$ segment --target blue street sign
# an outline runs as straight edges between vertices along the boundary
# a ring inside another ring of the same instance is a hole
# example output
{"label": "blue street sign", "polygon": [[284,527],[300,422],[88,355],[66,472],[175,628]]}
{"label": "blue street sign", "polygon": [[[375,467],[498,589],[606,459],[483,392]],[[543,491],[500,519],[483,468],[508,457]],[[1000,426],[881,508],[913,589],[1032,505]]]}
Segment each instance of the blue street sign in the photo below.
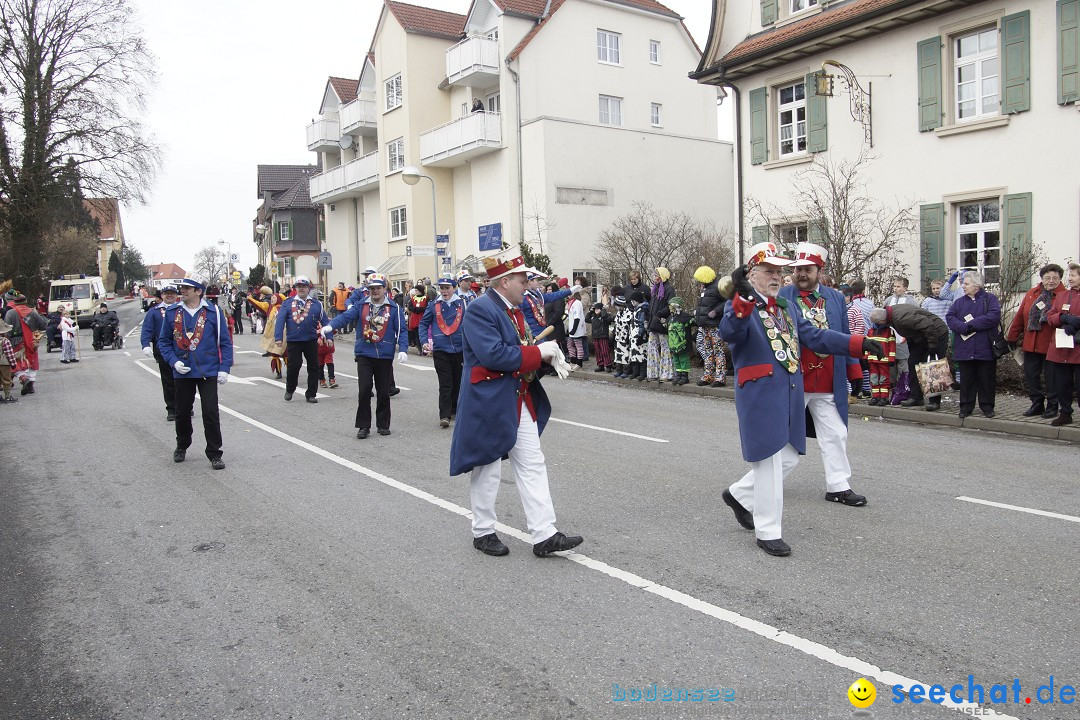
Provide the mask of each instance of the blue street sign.
{"label": "blue street sign", "polygon": [[497,251],[502,249],[502,227],[501,223],[496,223],[492,224],[479,226],[479,251]]}
{"label": "blue street sign", "polygon": [[442,245],[449,245],[450,236],[448,234],[442,235],[444,234],[437,234],[436,239],[437,245],[441,244]]}

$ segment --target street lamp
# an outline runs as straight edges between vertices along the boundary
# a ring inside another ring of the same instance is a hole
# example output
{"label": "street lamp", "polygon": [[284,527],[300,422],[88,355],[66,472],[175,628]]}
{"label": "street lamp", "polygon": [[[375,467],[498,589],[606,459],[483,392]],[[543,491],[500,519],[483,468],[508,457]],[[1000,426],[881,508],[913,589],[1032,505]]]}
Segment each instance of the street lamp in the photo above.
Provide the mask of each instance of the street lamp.
{"label": "street lamp", "polygon": [[433,178],[421,173],[420,169],[415,166],[410,165],[403,168],[401,172],[402,179],[407,185],[414,186],[418,184],[421,178],[427,179],[431,184],[432,206],[433,232],[433,249],[435,249],[435,268],[434,277],[438,278],[439,274],[438,241],[435,184]]}
{"label": "street lamp", "polygon": [[229,279],[231,279],[232,265],[232,260],[231,245],[229,242],[222,239],[220,239],[216,242],[219,246],[224,245],[227,249],[227,269],[226,273]]}

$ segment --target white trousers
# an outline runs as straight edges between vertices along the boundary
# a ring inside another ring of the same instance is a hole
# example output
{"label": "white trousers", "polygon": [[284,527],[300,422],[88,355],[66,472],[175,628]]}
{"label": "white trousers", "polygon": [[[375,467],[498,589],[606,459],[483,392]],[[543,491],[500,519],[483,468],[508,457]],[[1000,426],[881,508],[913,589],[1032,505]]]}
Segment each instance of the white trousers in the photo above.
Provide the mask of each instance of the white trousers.
{"label": "white trousers", "polygon": [[[539,441],[538,427],[526,407],[522,407],[516,443],[508,454],[531,537],[534,544],[542,542],[555,534],[555,514],[550,494],[546,463]],[[496,517],[495,506],[501,479],[501,459],[485,465],[473,468],[471,476],[471,502],[473,517],[472,529],[475,539],[495,532]]]}
{"label": "white trousers", "polygon": [[814,421],[818,446],[822,454],[827,492],[840,492],[850,489],[851,470],[846,449],[848,429],[839,415],[833,393],[806,393],[804,401]]}
{"label": "white trousers", "polygon": [[764,540],[781,539],[781,521],[783,509],[783,483],[799,461],[799,452],[789,443],[776,453],[764,460],[750,463],[752,469],[729,488],[730,493],[743,507],[753,513],[756,538]]}
{"label": "white trousers", "polygon": [[14,373],[14,378],[21,381],[25,378],[26,380],[31,382],[36,381],[36,377],[37,371],[33,369],[27,369],[21,370]]}

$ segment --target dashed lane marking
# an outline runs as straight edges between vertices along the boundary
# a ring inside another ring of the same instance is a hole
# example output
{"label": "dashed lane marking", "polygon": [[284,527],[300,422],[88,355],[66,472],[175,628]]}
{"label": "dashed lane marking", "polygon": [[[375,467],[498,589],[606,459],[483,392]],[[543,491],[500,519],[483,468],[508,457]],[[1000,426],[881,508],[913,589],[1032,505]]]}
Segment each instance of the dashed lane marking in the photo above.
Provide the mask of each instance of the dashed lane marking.
{"label": "dashed lane marking", "polygon": [[1080,523],[1080,517],[1018,506],[1002,503],[963,496],[954,498],[958,500],[997,508],[1010,510],[1047,517]]}

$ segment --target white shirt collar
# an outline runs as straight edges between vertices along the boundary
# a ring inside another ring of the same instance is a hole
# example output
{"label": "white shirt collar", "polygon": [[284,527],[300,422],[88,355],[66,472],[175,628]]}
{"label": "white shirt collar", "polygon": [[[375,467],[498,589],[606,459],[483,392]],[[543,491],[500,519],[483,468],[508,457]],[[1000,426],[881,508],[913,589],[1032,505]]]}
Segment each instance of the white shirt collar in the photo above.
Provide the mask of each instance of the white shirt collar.
{"label": "white shirt collar", "polygon": [[211,306],[206,299],[202,297],[200,305],[193,309],[190,308],[184,303],[182,301],[179,303],[188,314],[188,315],[193,316],[203,307],[209,308]]}
{"label": "white shirt collar", "polygon": [[517,306],[515,306],[508,301],[498,290],[492,288],[488,291],[495,293],[502,301],[506,309],[512,309]]}

